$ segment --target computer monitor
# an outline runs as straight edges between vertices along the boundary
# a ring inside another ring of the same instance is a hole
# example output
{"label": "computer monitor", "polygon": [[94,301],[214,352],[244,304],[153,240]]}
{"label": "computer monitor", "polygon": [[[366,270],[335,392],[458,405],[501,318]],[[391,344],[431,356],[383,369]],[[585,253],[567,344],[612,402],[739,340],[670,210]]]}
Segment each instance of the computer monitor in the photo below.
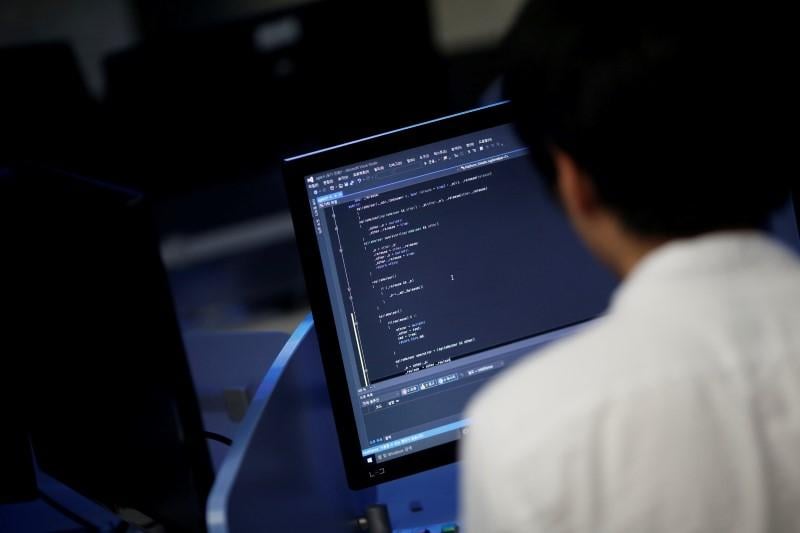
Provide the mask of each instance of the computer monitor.
{"label": "computer monitor", "polygon": [[[456,443],[470,423],[461,413],[471,396],[487,381],[542,344],[568,334],[603,312],[617,281],[587,253],[544,184],[511,123],[510,103],[502,103],[285,160],[285,180],[350,487],[361,488],[452,462],[456,457]],[[798,247],[797,228],[789,205],[776,220],[784,240]]]}
{"label": "computer monitor", "polygon": [[135,509],[170,531],[188,532],[205,531],[205,502],[214,478],[194,388],[145,199],[135,192],[55,171],[38,168],[16,169],[0,174],[0,218],[7,238],[4,242],[4,324],[11,338],[3,349],[5,371],[10,363],[14,402],[4,408],[14,408],[29,430],[38,468],[87,497],[116,511]]}
{"label": "computer monitor", "polygon": [[472,394],[486,381],[535,347],[602,313],[616,282],[582,247],[540,180],[510,121],[508,105],[496,105],[287,160],[285,170],[287,187],[349,482],[356,489],[454,461],[457,441],[469,425],[461,413]]}

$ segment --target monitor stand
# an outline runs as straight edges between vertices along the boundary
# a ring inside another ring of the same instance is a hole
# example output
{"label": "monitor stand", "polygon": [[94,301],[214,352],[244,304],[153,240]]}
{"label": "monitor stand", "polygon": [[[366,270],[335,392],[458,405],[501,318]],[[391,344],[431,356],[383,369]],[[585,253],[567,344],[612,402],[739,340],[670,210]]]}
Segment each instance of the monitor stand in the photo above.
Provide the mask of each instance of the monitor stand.
{"label": "monitor stand", "polygon": [[[234,443],[219,469],[207,506],[207,524],[210,533],[234,533],[252,531],[300,531],[334,533],[352,533],[360,531],[387,531],[388,523],[401,530],[437,523],[451,522],[456,516],[456,466],[451,465],[361,491],[351,491],[347,485],[313,323],[310,315],[296,329],[267,372],[252,400],[252,404],[233,439]],[[384,511],[375,504],[386,504]]]}

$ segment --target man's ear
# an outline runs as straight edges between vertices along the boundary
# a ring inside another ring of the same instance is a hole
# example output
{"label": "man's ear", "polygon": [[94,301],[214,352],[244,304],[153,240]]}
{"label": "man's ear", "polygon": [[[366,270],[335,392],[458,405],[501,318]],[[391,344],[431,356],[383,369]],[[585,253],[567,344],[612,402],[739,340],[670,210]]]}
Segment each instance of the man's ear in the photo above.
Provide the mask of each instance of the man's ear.
{"label": "man's ear", "polygon": [[593,215],[597,210],[599,206],[598,200],[594,186],[590,179],[569,154],[555,146],[551,151],[556,173],[556,186],[561,203],[568,214],[574,221],[582,220]]}

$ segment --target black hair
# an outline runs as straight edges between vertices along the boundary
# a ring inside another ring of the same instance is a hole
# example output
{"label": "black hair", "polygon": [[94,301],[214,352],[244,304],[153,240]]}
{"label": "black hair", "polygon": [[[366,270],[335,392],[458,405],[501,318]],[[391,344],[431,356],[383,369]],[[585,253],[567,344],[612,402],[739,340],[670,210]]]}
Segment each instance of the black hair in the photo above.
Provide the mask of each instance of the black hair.
{"label": "black hair", "polygon": [[591,179],[601,201],[617,214],[629,229],[642,235],[687,236],[720,229],[758,227],[789,194],[789,169],[777,164],[781,143],[776,142],[784,109],[780,77],[784,68],[779,40],[770,36],[768,19],[754,17],[755,9],[737,11],[734,1],[716,9],[700,0],[605,0],[534,0],[526,6],[505,43],[505,90],[513,105],[518,131],[529,145],[544,177],[553,182],[552,147],[567,152]]}

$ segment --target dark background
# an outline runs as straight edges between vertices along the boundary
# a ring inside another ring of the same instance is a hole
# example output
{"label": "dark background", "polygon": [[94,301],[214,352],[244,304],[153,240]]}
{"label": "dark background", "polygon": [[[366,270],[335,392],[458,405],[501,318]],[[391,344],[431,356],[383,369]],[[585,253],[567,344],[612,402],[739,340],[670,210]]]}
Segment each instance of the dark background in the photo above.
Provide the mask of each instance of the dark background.
{"label": "dark background", "polygon": [[274,327],[290,330],[307,307],[279,170],[280,158],[491,102],[497,44],[513,20],[521,0],[501,0],[488,5],[478,0],[305,1],[291,0],[78,0],[66,3],[55,0],[7,0],[0,5],[0,113],[4,117],[0,143],[0,166],[32,161],[145,190],[155,201],[163,254],[183,325],[208,328]]}

